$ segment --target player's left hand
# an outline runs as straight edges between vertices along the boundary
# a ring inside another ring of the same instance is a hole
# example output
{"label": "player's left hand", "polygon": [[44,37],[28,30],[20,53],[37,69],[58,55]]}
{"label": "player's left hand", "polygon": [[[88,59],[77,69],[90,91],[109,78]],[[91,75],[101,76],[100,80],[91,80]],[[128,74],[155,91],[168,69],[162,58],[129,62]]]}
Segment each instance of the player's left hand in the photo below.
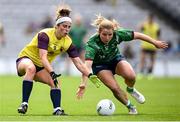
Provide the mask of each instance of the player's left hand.
{"label": "player's left hand", "polygon": [[91,82],[98,88],[101,86],[101,82],[99,78],[95,75],[91,74],[90,73],[88,77]]}
{"label": "player's left hand", "polygon": [[58,87],[58,82],[57,78],[61,76],[61,74],[57,74],[53,71],[49,73],[51,74],[50,75],[54,82],[55,87]]}
{"label": "player's left hand", "polygon": [[157,41],[159,40],[155,41],[155,44],[153,44],[157,47],[155,48],[160,48],[164,49],[168,48],[168,43],[164,41]]}
{"label": "player's left hand", "polygon": [[83,95],[85,91],[85,85],[80,85],[76,93],[77,99],[82,99]]}

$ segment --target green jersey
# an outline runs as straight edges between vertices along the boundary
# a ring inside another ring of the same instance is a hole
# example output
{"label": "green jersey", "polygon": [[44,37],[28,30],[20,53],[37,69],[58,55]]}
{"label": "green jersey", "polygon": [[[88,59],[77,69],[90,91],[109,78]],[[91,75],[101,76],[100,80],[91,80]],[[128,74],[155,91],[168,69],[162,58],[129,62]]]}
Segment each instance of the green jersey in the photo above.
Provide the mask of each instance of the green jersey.
{"label": "green jersey", "polygon": [[106,63],[107,63],[112,60],[118,55],[120,55],[120,52],[118,48],[118,44],[119,44],[124,41],[130,41],[134,39],[134,32],[132,30],[124,29],[119,29],[115,31],[114,30],[113,37],[109,42],[108,44],[104,44],[100,39],[99,33],[92,36],[89,40],[86,45],[86,52],[85,56],[86,60],[93,60],[93,63],[97,64]]}
{"label": "green jersey", "polygon": [[74,45],[78,48],[84,48],[84,45],[83,40],[87,32],[86,28],[85,27],[81,25],[81,26],[74,25],[74,27],[73,25],[69,33],[69,34],[72,40]]}

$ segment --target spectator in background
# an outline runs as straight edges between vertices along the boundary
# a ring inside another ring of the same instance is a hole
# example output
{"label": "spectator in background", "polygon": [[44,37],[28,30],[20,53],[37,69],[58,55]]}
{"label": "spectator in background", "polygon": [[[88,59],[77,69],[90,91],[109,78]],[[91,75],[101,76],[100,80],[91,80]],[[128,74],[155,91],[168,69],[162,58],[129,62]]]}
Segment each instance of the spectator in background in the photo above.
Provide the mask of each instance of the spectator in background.
{"label": "spectator in background", "polygon": [[177,42],[177,53],[180,54],[180,37],[179,35]]}
{"label": "spectator in background", "polygon": [[93,1],[99,4],[102,4],[100,3],[105,2],[109,4],[113,7],[115,7],[117,4],[117,0],[95,0]]}
{"label": "spectator in background", "polygon": [[80,14],[76,14],[73,21],[74,22],[70,31],[69,34],[72,39],[73,43],[77,48],[79,55],[80,53],[80,57],[83,61],[84,59],[84,41],[87,34],[87,29],[84,27],[82,17]]}
{"label": "spectator in background", "polygon": [[134,57],[134,53],[132,49],[132,46],[128,44],[126,45],[125,46],[123,52],[123,53],[125,57],[126,58],[130,60],[132,60]]}
{"label": "spectator in background", "polygon": [[93,0],[98,3],[101,2],[105,2],[107,0]]}
{"label": "spectator in background", "polygon": [[[143,41],[141,42],[141,46],[140,63],[140,73],[138,77],[138,78],[142,78],[143,74],[148,74],[149,77],[147,78],[152,79],[152,74],[155,63],[157,48],[153,45],[149,43],[145,42],[147,41]],[[154,21],[154,16],[151,12],[148,16],[146,21],[141,24],[140,29],[143,33],[155,39],[155,40],[159,40],[160,34],[160,30],[159,25],[155,22]],[[146,61],[148,57],[150,63],[148,66]],[[147,65],[147,69],[146,67]]]}
{"label": "spectator in background", "polygon": [[41,29],[48,28],[52,28],[53,26],[53,22],[51,16],[47,15],[46,15],[42,22],[30,21],[25,29],[25,33],[26,35],[30,35],[36,33],[37,32]]}
{"label": "spectator in background", "polygon": [[[82,61],[84,61],[84,53],[85,55],[84,46],[84,41],[87,34],[87,29],[84,27],[82,17],[80,14],[76,14],[74,17],[72,27],[69,33],[69,35],[71,38],[73,43],[76,47]],[[65,70],[66,74],[66,75],[70,75],[70,62],[69,58],[65,58],[68,60],[65,61],[66,71]],[[65,56],[64,54],[63,56]]]}
{"label": "spectator in background", "polygon": [[46,28],[52,28],[53,26],[53,22],[51,16],[47,15],[47,17],[46,15],[43,21],[40,25],[40,27],[41,29]]}
{"label": "spectator in background", "polygon": [[34,34],[34,33],[38,31],[39,27],[38,24],[32,21],[31,22],[30,21],[25,29],[25,34],[28,35]]}
{"label": "spectator in background", "polygon": [[0,47],[4,46],[5,44],[4,32],[4,28],[1,22],[0,24]]}
{"label": "spectator in background", "polygon": [[126,44],[123,49],[122,52],[127,61],[130,63],[135,70],[136,71],[137,66],[136,68],[137,65],[137,61],[134,59],[136,59],[135,56],[136,58],[135,53],[133,49],[133,46],[129,45],[131,44]]}
{"label": "spectator in background", "polygon": [[172,42],[170,41],[166,42],[168,43],[168,48],[164,49],[163,53],[164,53],[162,58],[163,60],[162,59],[164,71],[164,77],[168,77],[169,76],[170,66],[169,62],[170,60],[169,59],[172,55],[173,51]]}
{"label": "spectator in background", "polygon": [[169,53],[173,51],[172,42],[170,41],[166,42],[168,43],[168,48],[164,49],[165,54],[166,53]]}
{"label": "spectator in background", "polygon": [[117,0],[108,0],[108,3],[109,1],[112,7],[116,7],[117,5]]}

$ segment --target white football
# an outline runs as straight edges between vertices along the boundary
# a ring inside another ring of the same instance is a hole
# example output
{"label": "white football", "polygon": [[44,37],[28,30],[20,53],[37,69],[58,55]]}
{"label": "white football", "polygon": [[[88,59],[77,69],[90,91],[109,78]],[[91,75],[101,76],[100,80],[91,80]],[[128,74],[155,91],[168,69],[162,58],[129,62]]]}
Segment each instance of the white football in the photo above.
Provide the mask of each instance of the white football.
{"label": "white football", "polygon": [[107,99],[102,99],[104,100],[100,100],[97,105],[96,109],[98,114],[101,115],[108,116],[113,114],[115,110],[115,106],[113,102],[111,100]]}

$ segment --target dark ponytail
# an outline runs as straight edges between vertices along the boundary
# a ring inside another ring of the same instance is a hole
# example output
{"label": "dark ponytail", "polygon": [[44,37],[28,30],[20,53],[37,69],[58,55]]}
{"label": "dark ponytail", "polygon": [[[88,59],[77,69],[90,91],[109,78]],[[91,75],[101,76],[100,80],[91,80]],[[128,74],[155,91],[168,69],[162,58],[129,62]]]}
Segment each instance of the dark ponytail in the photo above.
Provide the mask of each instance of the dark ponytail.
{"label": "dark ponytail", "polygon": [[61,17],[69,17],[70,16],[71,8],[67,5],[62,5],[64,6],[59,6],[58,10],[57,11],[57,16],[56,20],[57,20]]}

